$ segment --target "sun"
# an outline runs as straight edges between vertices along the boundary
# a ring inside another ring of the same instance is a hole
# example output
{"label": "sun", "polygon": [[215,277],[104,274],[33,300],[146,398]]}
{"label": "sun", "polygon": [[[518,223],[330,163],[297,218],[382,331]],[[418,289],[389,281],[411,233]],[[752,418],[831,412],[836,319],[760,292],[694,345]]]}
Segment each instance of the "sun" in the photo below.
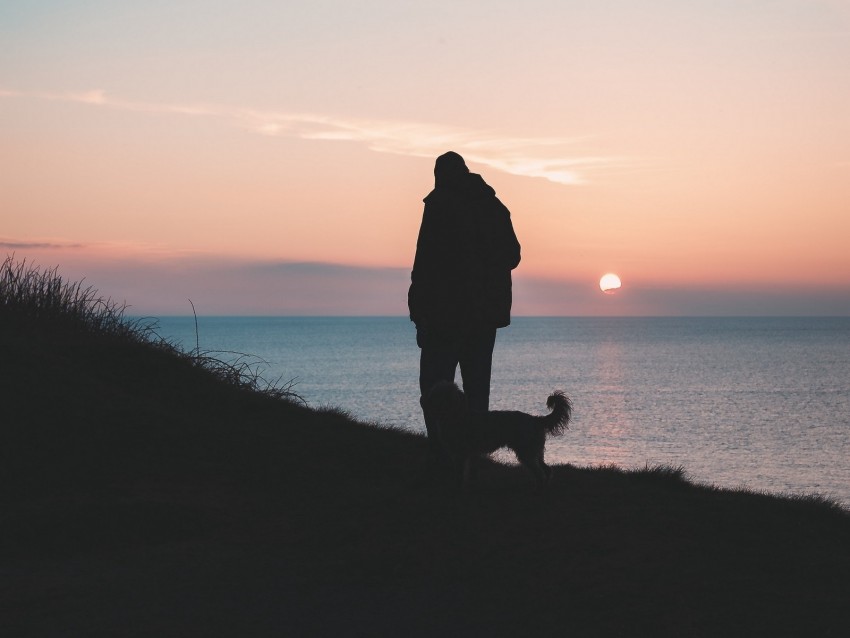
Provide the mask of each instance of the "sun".
{"label": "sun", "polygon": [[613,273],[607,273],[601,277],[599,284],[600,289],[607,294],[614,294],[619,288],[620,290],[622,284],[619,276]]}

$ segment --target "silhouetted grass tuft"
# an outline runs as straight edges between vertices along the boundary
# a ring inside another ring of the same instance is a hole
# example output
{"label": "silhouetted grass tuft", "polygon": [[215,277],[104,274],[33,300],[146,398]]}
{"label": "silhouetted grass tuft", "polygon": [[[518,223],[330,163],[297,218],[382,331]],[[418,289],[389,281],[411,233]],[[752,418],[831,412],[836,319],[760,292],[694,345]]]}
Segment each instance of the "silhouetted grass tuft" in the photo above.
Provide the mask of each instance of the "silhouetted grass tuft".
{"label": "silhouetted grass tuft", "polygon": [[97,290],[80,282],[65,282],[58,273],[58,267],[43,270],[23,260],[17,263],[11,254],[0,264],[0,311],[5,322],[20,322],[37,321],[71,329],[83,330],[95,334],[116,336],[132,339],[143,339],[150,334],[151,326],[143,320],[128,320],[124,315],[127,306],[99,295]]}
{"label": "silhouetted grass tuft", "polygon": [[[198,347],[187,353],[158,334],[156,320],[147,318],[130,318],[126,316],[127,305],[103,296],[92,286],[84,286],[83,282],[67,282],[59,275],[58,268],[42,269],[23,260],[18,262],[13,255],[8,255],[0,266],[0,324],[9,328],[25,329],[27,325],[37,324],[63,334],[91,338],[106,338],[128,345],[134,345],[165,351],[205,371],[214,377],[234,387],[263,394],[278,399],[303,400],[293,391],[294,381],[283,382],[281,378],[271,381],[264,378],[261,372],[265,361],[255,356],[237,352],[203,351]],[[224,360],[218,355],[232,355],[231,361]]]}

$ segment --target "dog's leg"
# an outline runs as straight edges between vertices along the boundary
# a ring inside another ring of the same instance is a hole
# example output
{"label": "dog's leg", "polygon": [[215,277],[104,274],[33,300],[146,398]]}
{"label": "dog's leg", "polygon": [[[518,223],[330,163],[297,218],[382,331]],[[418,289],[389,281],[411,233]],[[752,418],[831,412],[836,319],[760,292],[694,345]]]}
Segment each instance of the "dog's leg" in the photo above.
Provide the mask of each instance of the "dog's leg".
{"label": "dog's leg", "polygon": [[535,461],[534,468],[535,476],[537,480],[538,487],[542,489],[546,486],[548,482],[547,469],[545,465]]}
{"label": "dog's leg", "polygon": [[545,464],[542,453],[535,453],[530,455],[526,454],[517,454],[517,458],[523,466],[527,468],[532,474],[536,480],[539,487],[542,488],[546,486],[550,480],[552,471],[550,467]]}
{"label": "dog's leg", "polygon": [[464,459],[462,468],[461,481],[462,486],[465,487],[469,485],[474,477],[474,461],[472,455],[467,455]]}
{"label": "dog's leg", "polygon": [[542,485],[548,485],[551,480],[553,472],[552,468],[545,463],[544,458],[544,450],[542,446],[536,458],[537,466],[541,472],[542,480]]}
{"label": "dog's leg", "polygon": [[477,454],[473,453],[467,457],[464,469],[464,485],[472,485],[476,483],[478,475],[482,462],[483,457]]}
{"label": "dog's leg", "polygon": [[551,481],[553,473],[552,468],[545,463],[541,457],[540,462],[543,469],[545,476],[545,484],[548,485]]}

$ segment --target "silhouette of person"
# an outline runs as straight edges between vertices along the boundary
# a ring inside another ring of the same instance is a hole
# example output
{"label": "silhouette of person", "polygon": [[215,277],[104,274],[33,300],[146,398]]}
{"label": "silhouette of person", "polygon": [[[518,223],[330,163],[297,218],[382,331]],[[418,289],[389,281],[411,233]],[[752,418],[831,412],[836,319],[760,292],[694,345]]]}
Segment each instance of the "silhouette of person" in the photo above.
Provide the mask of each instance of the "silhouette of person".
{"label": "silhouette of person", "polygon": [[[512,300],[511,270],[520,263],[520,247],[511,222],[510,213],[479,174],[470,173],[461,155],[450,151],[437,158],[434,169],[435,187],[424,199],[425,206],[418,238],[408,297],[409,316],[416,326],[417,343],[420,348],[420,404],[433,386],[440,381],[453,382],[459,365],[469,409],[488,412],[493,351],[497,329],[509,325]],[[437,460],[442,454],[433,418],[423,409],[431,459]]]}

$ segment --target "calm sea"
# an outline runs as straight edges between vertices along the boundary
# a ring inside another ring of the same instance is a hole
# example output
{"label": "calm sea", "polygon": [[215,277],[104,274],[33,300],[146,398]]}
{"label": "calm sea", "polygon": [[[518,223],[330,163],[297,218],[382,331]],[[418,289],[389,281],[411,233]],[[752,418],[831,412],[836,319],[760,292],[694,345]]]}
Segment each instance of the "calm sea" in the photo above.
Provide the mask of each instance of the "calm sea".
{"label": "calm sea", "polygon": [[[684,467],[693,480],[725,486],[802,494],[815,492],[835,497],[850,506],[850,317],[837,318],[521,318],[497,334],[490,409],[515,409],[545,414],[545,399],[553,389],[564,389],[575,404],[573,429],[547,444],[547,460],[582,465],[616,464],[623,467],[665,464]],[[418,356],[412,324],[405,318],[198,317],[200,350],[219,351],[219,358],[232,360],[237,352],[254,355],[265,379],[295,382],[295,391],[312,406],[335,406],[361,419],[424,432],[418,401]],[[193,317],[160,318],[158,332],[190,351],[197,344]]]}

